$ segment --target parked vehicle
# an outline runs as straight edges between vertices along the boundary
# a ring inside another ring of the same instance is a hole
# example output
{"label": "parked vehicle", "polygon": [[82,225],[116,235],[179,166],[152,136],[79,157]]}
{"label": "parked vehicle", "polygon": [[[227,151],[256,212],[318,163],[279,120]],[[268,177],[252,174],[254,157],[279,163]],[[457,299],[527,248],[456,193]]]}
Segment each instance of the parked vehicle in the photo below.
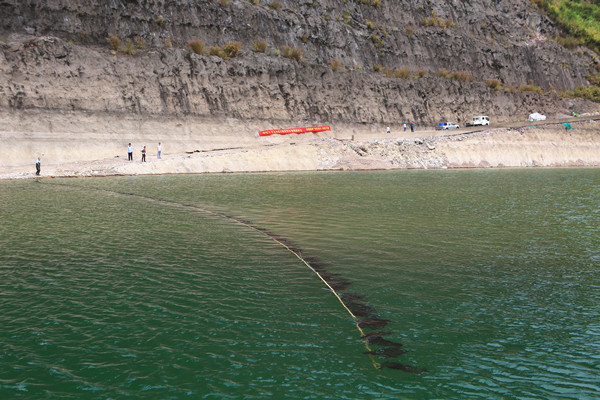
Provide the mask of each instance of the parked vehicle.
{"label": "parked vehicle", "polygon": [[466,123],[466,126],[489,126],[490,124],[490,120],[488,116],[474,116],[472,120],[472,121]]}
{"label": "parked vehicle", "polygon": [[461,127],[457,124],[456,124],[449,122],[442,122],[441,124],[440,122],[436,128],[436,130],[437,130],[457,129]]}

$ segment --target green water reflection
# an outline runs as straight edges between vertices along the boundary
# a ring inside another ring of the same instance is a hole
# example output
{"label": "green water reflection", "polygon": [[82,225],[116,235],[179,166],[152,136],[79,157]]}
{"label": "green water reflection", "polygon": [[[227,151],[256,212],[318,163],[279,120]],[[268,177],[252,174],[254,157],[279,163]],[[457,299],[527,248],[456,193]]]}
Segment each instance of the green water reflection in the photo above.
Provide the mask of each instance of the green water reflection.
{"label": "green water reflection", "polygon": [[[0,182],[0,350],[0,398],[253,398],[328,399],[599,398],[600,365],[600,169],[517,169],[511,170],[426,171],[118,177],[95,179],[52,179]],[[392,360],[428,370],[421,375],[388,369],[375,369],[351,317],[310,269],[268,236],[215,213],[236,216],[292,241],[305,254],[321,261],[328,271],[352,282],[345,292],[363,296],[379,317],[390,320],[384,330],[408,352]]]}

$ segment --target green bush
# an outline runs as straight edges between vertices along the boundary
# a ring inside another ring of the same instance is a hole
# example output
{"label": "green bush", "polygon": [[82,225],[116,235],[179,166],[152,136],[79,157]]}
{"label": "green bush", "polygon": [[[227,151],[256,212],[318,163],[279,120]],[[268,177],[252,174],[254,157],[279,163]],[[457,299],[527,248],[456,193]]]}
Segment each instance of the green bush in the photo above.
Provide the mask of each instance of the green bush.
{"label": "green bush", "polygon": [[[531,0],[534,4],[547,13],[552,20],[553,20],[566,31],[568,35],[575,37],[580,44],[584,44],[596,52],[600,52],[600,2],[587,0]],[[570,39],[565,43],[572,45],[574,39]]]}
{"label": "green bush", "polygon": [[591,86],[587,87],[583,86],[580,86],[573,91],[573,97],[579,97],[588,99],[596,102],[600,102],[600,86]]}

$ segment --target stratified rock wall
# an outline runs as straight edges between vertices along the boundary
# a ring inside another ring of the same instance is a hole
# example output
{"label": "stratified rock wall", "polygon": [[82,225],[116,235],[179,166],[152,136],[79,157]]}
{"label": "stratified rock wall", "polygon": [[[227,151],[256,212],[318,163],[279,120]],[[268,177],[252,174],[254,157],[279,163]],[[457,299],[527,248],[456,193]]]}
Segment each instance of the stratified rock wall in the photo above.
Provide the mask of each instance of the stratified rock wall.
{"label": "stratified rock wall", "polygon": [[[432,124],[442,119],[463,123],[474,114],[487,114],[499,120],[538,111],[548,114],[597,108],[594,104],[517,90],[519,85],[529,83],[555,93],[588,84],[586,76],[595,72],[596,55],[585,49],[570,51],[550,40],[558,32],[549,20],[525,0],[431,2],[426,0],[397,1],[381,0],[380,7],[355,1],[316,0],[312,1],[279,0],[280,9],[270,7],[266,1],[228,0],[101,0],[81,1],[57,0],[0,0],[0,107],[18,109],[45,109],[204,116],[309,123],[385,124],[413,120],[420,124]],[[206,48],[234,41],[242,43],[242,53],[228,60],[191,52],[184,45],[195,38],[204,41]],[[106,37],[116,35],[125,43],[130,40],[136,55],[111,51]],[[280,56],[285,45],[303,51],[301,62]],[[441,76],[443,71],[468,73],[473,79],[464,81]],[[267,52],[254,52],[254,41],[266,40]],[[499,79],[504,89],[492,89],[485,84],[487,79]],[[411,71],[407,78],[382,73],[404,69]],[[329,63],[336,58],[342,65],[335,71]]]}

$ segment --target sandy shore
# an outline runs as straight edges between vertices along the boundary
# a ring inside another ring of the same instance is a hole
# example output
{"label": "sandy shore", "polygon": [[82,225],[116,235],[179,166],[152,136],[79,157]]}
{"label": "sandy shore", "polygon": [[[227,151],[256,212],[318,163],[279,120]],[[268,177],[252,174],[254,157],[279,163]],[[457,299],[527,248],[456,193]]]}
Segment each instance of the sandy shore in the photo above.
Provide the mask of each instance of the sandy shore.
{"label": "sandy shore", "polygon": [[[526,123],[515,126],[475,130],[441,131],[392,132],[388,137],[384,129],[332,127],[332,131],[313,134],[259,137],[256,127],[222,124],[213,124],[162,120],[138,122],[124,118],[116,125],[102,125],[103,121],[94,116],[78,116],[76,124],[70,118],[46,120],[42,114],[35,119],[4,115],[11,122],[0,134],[0,179],[22,179],[35,177],[35,158],[42,157],[42,177],[64,177],[126,175],[279,171],[356,170],[426,168],[552,167],[557,166],[600,166],[600,117],[584,118],[571,123],[574,129],[568,131],[559,123],[545,125]],[[135,146],[134,161],[127,161],[126,146],[130,140]],[[147,162],[141,162],[141,145],[148,146]],[[156,159],[156,143],[163,142],[162,159]]]}

